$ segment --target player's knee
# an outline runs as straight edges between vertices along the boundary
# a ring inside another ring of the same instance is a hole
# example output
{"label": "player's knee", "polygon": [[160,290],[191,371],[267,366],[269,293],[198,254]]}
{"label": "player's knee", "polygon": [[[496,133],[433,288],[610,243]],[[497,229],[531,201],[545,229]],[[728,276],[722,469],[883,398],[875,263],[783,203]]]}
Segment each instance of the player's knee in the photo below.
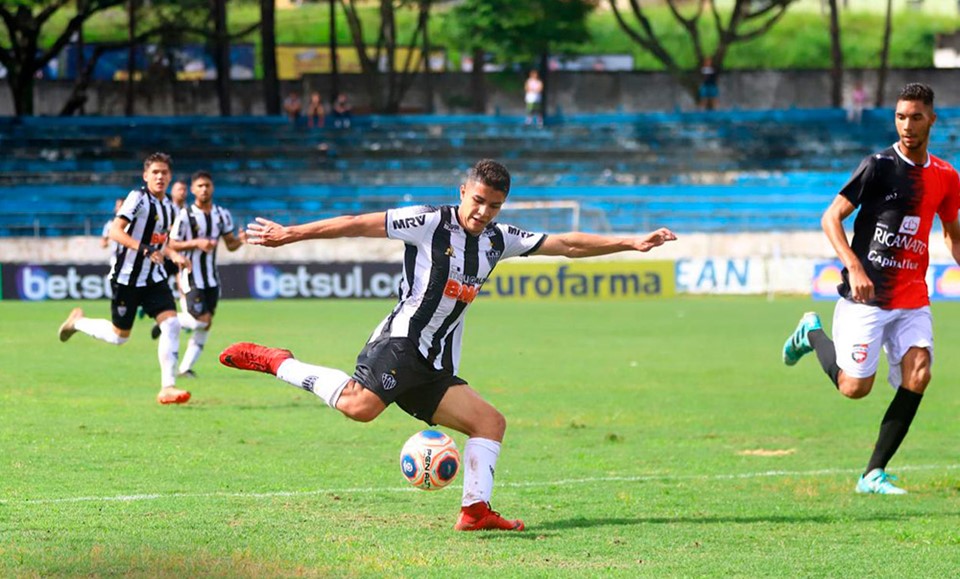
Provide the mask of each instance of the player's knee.
{"label": "player's knee", "polygon": [[874,376],[863,378],[848,376],[842,372],[838,378],[838,389],[841,394],[849,398],[854,399],[862,398],[869,394],[872,388],[874,381]]}
{"label": "player's knee", "polygon": [[381,414],[386,406],[378,399],[375,401],[363,396],[344,396],[342,395],[337,403],[337,409],[346,416],[351,419],[358,422],[371,422]]}
{"label": "player's knee", "polygon": [[924,366],[916,369],[908,375],[904,376],[903,386],[914,393],[923,394],[931,380],[931,373],[929,367]]}
{"label": "player's knee", "polygon": [[480,426],[476,435],[495,440],[502,440],[504,436],[507,424],[504,415],[494,408],[491,407],[482,418]]}

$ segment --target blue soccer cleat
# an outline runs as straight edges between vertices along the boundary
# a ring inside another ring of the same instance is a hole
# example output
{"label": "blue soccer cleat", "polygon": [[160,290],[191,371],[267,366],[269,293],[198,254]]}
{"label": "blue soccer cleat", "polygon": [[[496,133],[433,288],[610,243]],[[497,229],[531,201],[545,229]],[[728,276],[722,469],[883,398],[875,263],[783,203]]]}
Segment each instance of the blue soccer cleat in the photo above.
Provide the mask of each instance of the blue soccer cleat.
{"label": "blue soccer cleat", "polygon": [[896,480],[897,477],[886,473],[883,469],[875,468],[865,475],[861,475],[856,486],[856,492],[859,493],[897,495],[907,494],[907,491],[894,485],[892,481]]}
{"label": "blue soccer cleat", "polygon": [[816,330],[822,330],[822,325],[820,319],[817,313],[813,312],[808,312],[804,314],[793,333],[788,338],[783,346],[782,357],[784,364],[791,366],[795,365],[805,354],[813,351],[813,347],[809,340],[809,332]]}

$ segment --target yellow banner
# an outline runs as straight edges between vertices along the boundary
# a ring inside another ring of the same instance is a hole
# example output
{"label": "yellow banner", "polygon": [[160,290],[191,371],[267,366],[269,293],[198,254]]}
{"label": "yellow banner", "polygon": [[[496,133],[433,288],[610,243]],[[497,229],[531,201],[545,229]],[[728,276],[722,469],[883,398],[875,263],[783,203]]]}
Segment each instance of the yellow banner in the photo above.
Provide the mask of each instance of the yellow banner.
{"label": "yellow banner", "polygon": [[[276,53],[279,80],[298,80],[305,74],[329,74],[332,69],[329,47],[313,46],[277,46]],[[337,47],[338,71],[342,73],[361,73],[362,69],[357,50],[352,47]],[[419,48],[398,47],[395,51],[395,67],[399,70],[403,69],[409,56],[411,60],[411,69],[417,69],[422,52]],[[431,51],[431,70],[440,71],[444,69],[445,51]],[[385,72],[387,65],[385,54],[381,54],[380,70]],[[369,50],[372,59],[375,55],[375,50]]]}
{"label": "yellow banner", "polygon": [[632,299],[670,297],[676,294],[674,261],[617,261],[601,262],[579,261],[533,262],[513,261],[499,264],[483,286],[479,295],[486,299],[494,298],[587,300],[592,299]]}

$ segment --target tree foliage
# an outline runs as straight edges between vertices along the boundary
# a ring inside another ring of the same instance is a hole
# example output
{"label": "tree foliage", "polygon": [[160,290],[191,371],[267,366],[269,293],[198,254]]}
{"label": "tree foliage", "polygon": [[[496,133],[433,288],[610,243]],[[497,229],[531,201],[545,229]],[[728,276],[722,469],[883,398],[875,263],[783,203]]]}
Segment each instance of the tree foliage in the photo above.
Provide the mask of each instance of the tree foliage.
{"label": "tree foliage", "polygon": [[[28,2],[22,1],[0,0],[0,17],[6,30],[6,38],[0,41],[0,62],[7,70],[7,80],[13,99],[16,116],[32,115],[34,110],[33,97],[35,78],[51,60],[57,56],[79,30],[85,21],[98,12],[123,4],[124,0],[90,0],[76,3],[70,0],[40,0]],[[40,47],[40,39],[45,27],[49,25],[53,15],[62,10],[69,10],[75,12],[62,28],[53,33],[54,41],[46,46]]]}
{"label": "tree foliage", "polygon": [[[735,44],[755,39],[768,32],[782,17],[789,6],[799,0],[734,0],[734,6],[727,12],[721,11],[715,0],[665,0],[672,15],[688,36],[696,63],[703,63],[708,57],[718,74],[723,70],[724,60],[730,47]],[[677,76],[695,97],[698,85],[698,76],[695,70],[685,70],[680,64],[677,55],[669,51],[654,28],[648,14],[651,1],[637,0],[628,0],[629,12],[624,9],[620,0],[609,0],[610,6],[621,29],[635,42],[655,57],[667,71]],[[712,26],[715,46],[706,47],[705,30]]]}

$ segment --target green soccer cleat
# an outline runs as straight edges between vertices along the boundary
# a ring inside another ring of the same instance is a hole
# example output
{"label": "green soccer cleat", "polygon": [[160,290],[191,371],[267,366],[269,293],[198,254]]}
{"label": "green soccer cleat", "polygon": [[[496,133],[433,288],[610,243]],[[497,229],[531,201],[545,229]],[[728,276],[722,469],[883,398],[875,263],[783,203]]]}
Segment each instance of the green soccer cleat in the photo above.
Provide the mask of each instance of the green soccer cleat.
{"label": "green soccer cleat", "polygon": [[886,473],[883,469],[875,468],[865,475],[861,475],[857,483],[856,488],[856,493],[895,495],[907,494],[907,491],[894,485],[892,481],[896,480],[897,477]]}
{"label": "green soccer cleat", "polygon": [[820,319],[817,313],[813,312],[808,312],[804,314],[793,333],[788,338],[783,346],[782,355],[783,362],[788,366],[793,366],[806,354],[813,351],[813,347],[809,340],[809,332],[816,330],[822,330],[822,325]]}

